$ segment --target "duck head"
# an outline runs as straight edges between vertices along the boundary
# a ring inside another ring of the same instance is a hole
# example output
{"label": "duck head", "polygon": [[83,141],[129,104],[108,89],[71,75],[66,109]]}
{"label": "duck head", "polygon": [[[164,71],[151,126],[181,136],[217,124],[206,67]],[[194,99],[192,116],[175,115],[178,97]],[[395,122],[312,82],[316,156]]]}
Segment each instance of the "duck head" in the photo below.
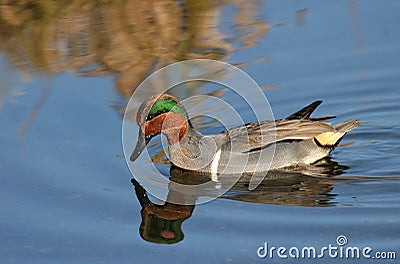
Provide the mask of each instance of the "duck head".
{"label": "duck head", "polygon": [[155,136],[162,133],[167,137],[169,145],[176,144],[186,135],[189,125],[188,116],[185,109],[174,96],[166,94],[162,94],[160,95],[152,96],[139,107],[137,115],[137,122],[139,126],[139,132],[137,144],[131,155],[130,160],[135,161],[139,156],[150,140]]}

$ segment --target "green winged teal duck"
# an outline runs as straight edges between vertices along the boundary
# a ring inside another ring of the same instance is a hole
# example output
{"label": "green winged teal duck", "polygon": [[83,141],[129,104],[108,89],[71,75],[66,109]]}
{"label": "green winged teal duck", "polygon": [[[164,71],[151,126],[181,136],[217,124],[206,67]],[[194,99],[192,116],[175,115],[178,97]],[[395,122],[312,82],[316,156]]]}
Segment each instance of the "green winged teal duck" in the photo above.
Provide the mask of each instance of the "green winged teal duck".
{"label": "green winged teal duck", "polygon": [[277,169],[304,164],[311,164],[329,155],[348,131],[355,129],[360,123],[356,120],[349,120],[332,126],[327,120],[335,116],[329,116],[314,118],[310,117],[312,113],[323,101],[316,101],[283,119],[262,121],[231,128],[215,135],[204,135],[197,131],[192,125],[186,110],[175,97],[167,94],[161,94],[150,98],[139,107],[137,115],[137,122],[140,128],[137,144],[129,160],[135,161],[141,153],[153,136],[162,133],[168,138],[168,153],[169,159],[174,165],[183,169],[214,174],[247,173],[266,171],[270,169]]}

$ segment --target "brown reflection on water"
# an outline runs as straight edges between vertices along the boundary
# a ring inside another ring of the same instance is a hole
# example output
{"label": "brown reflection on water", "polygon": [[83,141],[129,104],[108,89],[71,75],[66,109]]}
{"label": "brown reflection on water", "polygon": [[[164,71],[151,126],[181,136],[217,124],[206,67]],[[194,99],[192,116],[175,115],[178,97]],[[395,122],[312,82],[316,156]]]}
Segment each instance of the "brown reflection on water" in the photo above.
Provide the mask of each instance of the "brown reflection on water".
{"label": "brown reflection on water", "polygon": [[[129,96],[137,85],[150,73],[170,63],[183,60],[198,58],[225,60],[235,51],[231,43],[235,41],[245,47],[253,46],[259,38],[268,31],[269,25],[257,18],[259,1],[246,1],[235,0],[227,1],[197,0],[175,1],[170,0],[156,1],[121,0],[117,1],[83,1],[79,0],[67,1],[12,1],[2,0],[0,7],[0,51],[6,54],[13,66],[24,76],[29,77],[32,71],[40,74],[51,75],[59,72],[70,71],[92,76],[112,74],[116,76],[116,87],[120,93]],[[221,7],[234,4],[236,13],[232,22],[237,28],[237,36],[224,36],[219,29]]]}

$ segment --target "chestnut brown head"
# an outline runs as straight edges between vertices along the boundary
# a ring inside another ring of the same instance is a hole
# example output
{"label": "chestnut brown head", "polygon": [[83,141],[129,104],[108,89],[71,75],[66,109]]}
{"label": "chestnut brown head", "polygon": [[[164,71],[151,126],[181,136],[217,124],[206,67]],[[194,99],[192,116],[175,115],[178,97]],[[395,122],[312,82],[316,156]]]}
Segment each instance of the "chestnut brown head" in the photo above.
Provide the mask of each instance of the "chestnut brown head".
{"label": "chestnut brown head", "polygon": [[152,137],[161,133],[166,134],[169,144],[175,144],[179,142],[186,133],[189,125],[187,112],[183,106],[179,104],[179,101],[173,96],[166,94],[161,94],[150,98],[139,107],[137,115],[137,122],[140,128],[139,131],[138,141],[136,146],[131,155],[130,160],[135,161],[139,156]]}

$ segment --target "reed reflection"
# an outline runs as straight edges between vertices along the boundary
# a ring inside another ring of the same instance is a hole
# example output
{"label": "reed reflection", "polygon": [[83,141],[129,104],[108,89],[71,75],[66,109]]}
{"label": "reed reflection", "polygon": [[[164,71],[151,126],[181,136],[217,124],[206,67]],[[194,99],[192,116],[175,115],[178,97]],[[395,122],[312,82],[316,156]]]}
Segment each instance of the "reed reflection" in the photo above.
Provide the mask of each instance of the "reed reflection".
{"label": "reed reflection", "polygon": [[[327,157],[316,164],[303,167],[298,167],[285,170],[269,171],[261,184],[255,190],[249,191],[248,186],[251,177],[245,175],[226,193],[219,199],[227,199],[253,203],[298,206],[310,206],[315,207],[336,206],[335,199],[336,195],[333,191],[334,187],[339,181],[335,180],[335,176],[341,175],[348,167],[339,164]],[[148,197],[145,189],[133,178],[131,181],[134,187],[137,198],[142,208],[141,213],[142,222],[139,229],[141,238],[149,242],[164,244],[174,244],[184,239],[184,233],[182,229],[182,223],[192,215],[197,197],[189,194],[184,195],[172,189],[169,189],[167,200],[171,196],[179,196],[186,201],[190,201],[193,205],[180,205],[171,203],[167,201],[162,205],[153,204]],[[170,180],[177,183],[189,185],[195,185],[210,181],[210,175],[187,171],[175,167],[171,167],[170,174]]]}
{"label": "reed reflection", "polygon": [[[235,49],[232,43],[237,43],[238,48],[254,46],[257,40],[269,30],[269,24],[257,18],[259,1],[244,1],[235,0],[225,1],[199,0],[173,1],[175,0],[156,1],[121,0],[117,1],[83,1],[79,0],[67,1],[20,1],[2,1],[0,8],[0,51],[6,55],[13,66],[28,80],[32,73],[51,75],[67,71],[77,72],[85,76],[111,75],[116,76],[115,82],[119,92],[128,97],[142,80],[152,72],[174,62],[196,58],[226,60]],[[220,30],[221,7],[234,4],[236,10],[230,25],[223,25],[227,27],[235,27],[235,36],[224,36]]]}

